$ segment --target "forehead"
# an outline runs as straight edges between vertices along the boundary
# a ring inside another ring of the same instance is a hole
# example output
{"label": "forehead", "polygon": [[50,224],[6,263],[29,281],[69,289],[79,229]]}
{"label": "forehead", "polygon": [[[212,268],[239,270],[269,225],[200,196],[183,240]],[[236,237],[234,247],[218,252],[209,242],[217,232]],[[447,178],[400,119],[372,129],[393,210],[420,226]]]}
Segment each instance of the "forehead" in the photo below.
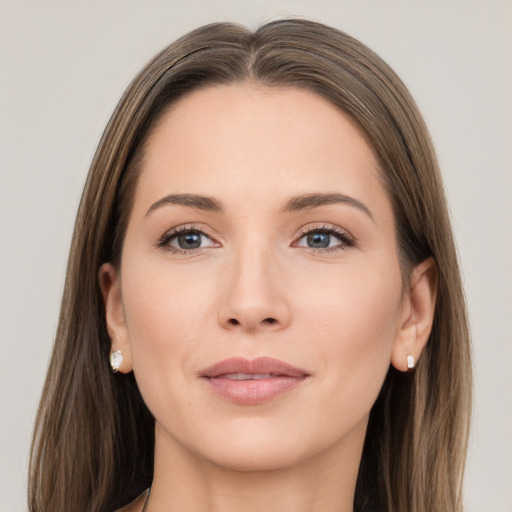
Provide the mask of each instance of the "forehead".
{"label": "forehead", "polygon": [[149,203],[165,193],[192,193],[218,196],[226,203],[243,197],[247,201],[275,200],[301,193],[334,191],[358,197],[385,196],[379,177],[378,162],[371,148],[355,122],[329,101],[310,91],[292,87],[272,88],[246,83],[224,86],[207,87],[190,93],[170,107],[153,129],[146,144],[141,166],[142,172],[136,192],[136,202]]}

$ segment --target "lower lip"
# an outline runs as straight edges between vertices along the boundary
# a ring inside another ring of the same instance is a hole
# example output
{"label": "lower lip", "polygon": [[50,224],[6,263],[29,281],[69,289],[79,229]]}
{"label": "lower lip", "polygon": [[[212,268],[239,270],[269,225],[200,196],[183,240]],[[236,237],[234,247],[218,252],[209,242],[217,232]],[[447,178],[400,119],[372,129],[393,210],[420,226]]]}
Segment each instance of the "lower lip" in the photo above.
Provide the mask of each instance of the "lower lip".
{"label": "lower lip", "polygon": [[257,405],[271,400],[276,397],[294,389],[300,385],[306,378],[306,376],[302,377],[279,376],[265,379],[234,380],[220,377],[216,378],[206,378],[207,383],[213,391],[230,401],[236,404],[245,405]]}

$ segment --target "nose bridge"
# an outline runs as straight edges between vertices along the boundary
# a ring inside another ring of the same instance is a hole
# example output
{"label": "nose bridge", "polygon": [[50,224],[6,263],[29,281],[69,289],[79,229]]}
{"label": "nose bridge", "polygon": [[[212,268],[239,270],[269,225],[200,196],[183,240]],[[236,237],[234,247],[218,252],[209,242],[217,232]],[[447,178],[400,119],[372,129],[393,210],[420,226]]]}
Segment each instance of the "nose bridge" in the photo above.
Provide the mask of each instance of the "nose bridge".
{"label": "nose bridge", "polygon": [[224,300],[219,311],[219,321],[224,327],[235,328],[247,331],[262,330],[276,330],[288,325],[290,312],[282,277],[282,267],[278,252],[268,241],[254,236],[246,236],[233,250],[228,262],[224,280],[225,285]]}

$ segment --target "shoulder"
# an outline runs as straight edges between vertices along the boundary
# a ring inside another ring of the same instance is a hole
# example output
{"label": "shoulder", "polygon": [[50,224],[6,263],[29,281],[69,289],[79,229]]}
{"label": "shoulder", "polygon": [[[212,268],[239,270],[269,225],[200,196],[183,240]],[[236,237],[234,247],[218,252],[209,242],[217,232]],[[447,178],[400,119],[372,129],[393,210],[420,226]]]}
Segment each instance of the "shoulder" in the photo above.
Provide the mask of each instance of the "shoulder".
{"label": "shoulder", "polygon": [[115,512],[141,512],[143,508],[148,492],[148,490],[146,490],[137,498],[132,502],[121,509],[120,509]]}

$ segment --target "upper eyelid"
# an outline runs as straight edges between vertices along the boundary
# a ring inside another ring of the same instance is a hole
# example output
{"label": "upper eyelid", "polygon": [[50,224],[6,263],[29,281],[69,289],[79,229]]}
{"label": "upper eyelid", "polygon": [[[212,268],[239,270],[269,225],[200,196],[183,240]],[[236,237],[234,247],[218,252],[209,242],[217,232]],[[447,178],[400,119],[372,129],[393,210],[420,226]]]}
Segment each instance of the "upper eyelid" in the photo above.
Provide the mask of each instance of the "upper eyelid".
{"label": "upper eyelid", "polygon": [[338,233],[339,235],[343,235],[348,238],[352,241],[355,241],[355,237],[347,230],[336,225],[328,223],[310,223],[300,228],[296,236],[298,238],[315,231],[329,231],[334,233]]}
{"label": "upper eyelid", "polygon": [[209,237],[210,238],[215,239],[214,235],[212,234],[210,229],[206,229],[195,224],[194,222],[190,224],[184,224],[176,226],[168,230],[164,233],[163,237],[171,236],[185,232],[191,231],[192,232],[197,232]]}

